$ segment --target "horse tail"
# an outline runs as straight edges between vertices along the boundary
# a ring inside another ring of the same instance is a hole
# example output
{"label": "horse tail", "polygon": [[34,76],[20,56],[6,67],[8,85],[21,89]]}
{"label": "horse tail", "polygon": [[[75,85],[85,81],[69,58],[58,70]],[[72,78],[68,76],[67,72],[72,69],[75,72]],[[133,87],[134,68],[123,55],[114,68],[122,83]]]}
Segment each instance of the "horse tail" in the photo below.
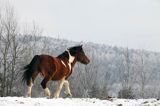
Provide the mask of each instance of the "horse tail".
{"label": "horse tail", "polygon": [[40,56],[36,55],[35,55],[32,60],[28,65],[24,66],[23,70],[25,70],[22,76],[22,82],[26,82],[28,86],[29,84],[30,86],[30,84],[32,80],[32,75],[36,72],[38,71],[38,66],[40,63]]}

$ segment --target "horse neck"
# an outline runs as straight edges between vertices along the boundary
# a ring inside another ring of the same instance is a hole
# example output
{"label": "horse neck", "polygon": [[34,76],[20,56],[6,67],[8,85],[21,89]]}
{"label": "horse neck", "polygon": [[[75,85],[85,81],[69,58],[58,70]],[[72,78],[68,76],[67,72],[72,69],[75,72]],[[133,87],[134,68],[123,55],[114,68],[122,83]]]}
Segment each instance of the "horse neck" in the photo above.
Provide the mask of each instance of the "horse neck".
{"label": "horse neck", "polygon": [[71,62],[72,67],[72,69],[75,65],[77,61],[76,57],[72,63]]}

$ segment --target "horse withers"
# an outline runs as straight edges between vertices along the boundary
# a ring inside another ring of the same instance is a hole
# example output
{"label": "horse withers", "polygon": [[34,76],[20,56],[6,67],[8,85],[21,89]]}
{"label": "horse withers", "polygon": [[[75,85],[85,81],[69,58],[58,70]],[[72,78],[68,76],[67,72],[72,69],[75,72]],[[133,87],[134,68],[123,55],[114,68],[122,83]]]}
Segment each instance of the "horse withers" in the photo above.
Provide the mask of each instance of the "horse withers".
{"label": "horse withers", "polygon": [[65,87],[65,91],[67,95],[68,96],[72,96],[69,85],[68,78],[72,73],[73,68],[76,62],[79,62],[83,64],[87,65],[90,61],[83,51],[82,45],[78,46],[75,46],[68,49],[61,54],[56,57],[53,57],[49,55],[43,55],[45,54],[39,55],[35,55],[30,63],[24,67],[25,72],[23,73],[22,80],[26,83],[28,87],[27,96],[31,97],[32,88],[34,81],[38,74],[41,74],[44,78],[41,83],[41,85],[44,90],[46,95],[50,98],[51,94],[50,91],[47,86],[48,81],[52,80],[53,81],[59,81],[59,83],[56,92],[54,93],[54,97],[57,98],[59,97],[63,84]]}

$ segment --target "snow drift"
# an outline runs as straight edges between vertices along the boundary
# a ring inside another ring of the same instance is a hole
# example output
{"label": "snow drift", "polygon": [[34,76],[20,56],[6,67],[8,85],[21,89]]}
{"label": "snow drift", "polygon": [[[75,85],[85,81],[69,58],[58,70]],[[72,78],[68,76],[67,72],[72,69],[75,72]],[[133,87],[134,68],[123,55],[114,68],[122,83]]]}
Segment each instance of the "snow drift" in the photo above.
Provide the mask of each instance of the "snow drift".
{"label": "snow drift", "polygon": [[0,106],[160,106],[160,101],[156,99],[140,99],[134,100],[136,99],[131,100],[127,99],[117,99],[115,98],[111,100],[102,100],[94,98],[62,98],[54,99],[38,98],[31,98],[15,97],[1,97],[0,100]]}

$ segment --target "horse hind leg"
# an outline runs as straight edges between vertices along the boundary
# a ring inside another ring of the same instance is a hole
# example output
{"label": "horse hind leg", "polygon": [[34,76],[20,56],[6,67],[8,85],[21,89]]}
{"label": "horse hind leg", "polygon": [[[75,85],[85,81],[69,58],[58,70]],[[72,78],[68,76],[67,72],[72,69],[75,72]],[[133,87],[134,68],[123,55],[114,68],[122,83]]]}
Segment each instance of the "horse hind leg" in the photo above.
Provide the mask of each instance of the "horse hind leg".
{"label": "horse hind leg", "polygon": [[51,95],[49,88],[48,89],[47,84],[50,79],[51,78],[46,77],[42,80],[41,85],[43,89],[44,89],[45,93],[46,94],[49,99]]}
{"label": "horse hind leg", "polygon": [[32,89],[34,81],[38,74],[38,72],[34,72],[31,79],[30,78],[27,82],[28,89],[27,90],[27,95],[25,96],[30,97],[31,97]]}
{"label": "horse hind leg", "polygon": [[31,79],[27,81],[27,92],[26,96],[29,97],[31,97],[32,87],[33,86],[32,79]]}

